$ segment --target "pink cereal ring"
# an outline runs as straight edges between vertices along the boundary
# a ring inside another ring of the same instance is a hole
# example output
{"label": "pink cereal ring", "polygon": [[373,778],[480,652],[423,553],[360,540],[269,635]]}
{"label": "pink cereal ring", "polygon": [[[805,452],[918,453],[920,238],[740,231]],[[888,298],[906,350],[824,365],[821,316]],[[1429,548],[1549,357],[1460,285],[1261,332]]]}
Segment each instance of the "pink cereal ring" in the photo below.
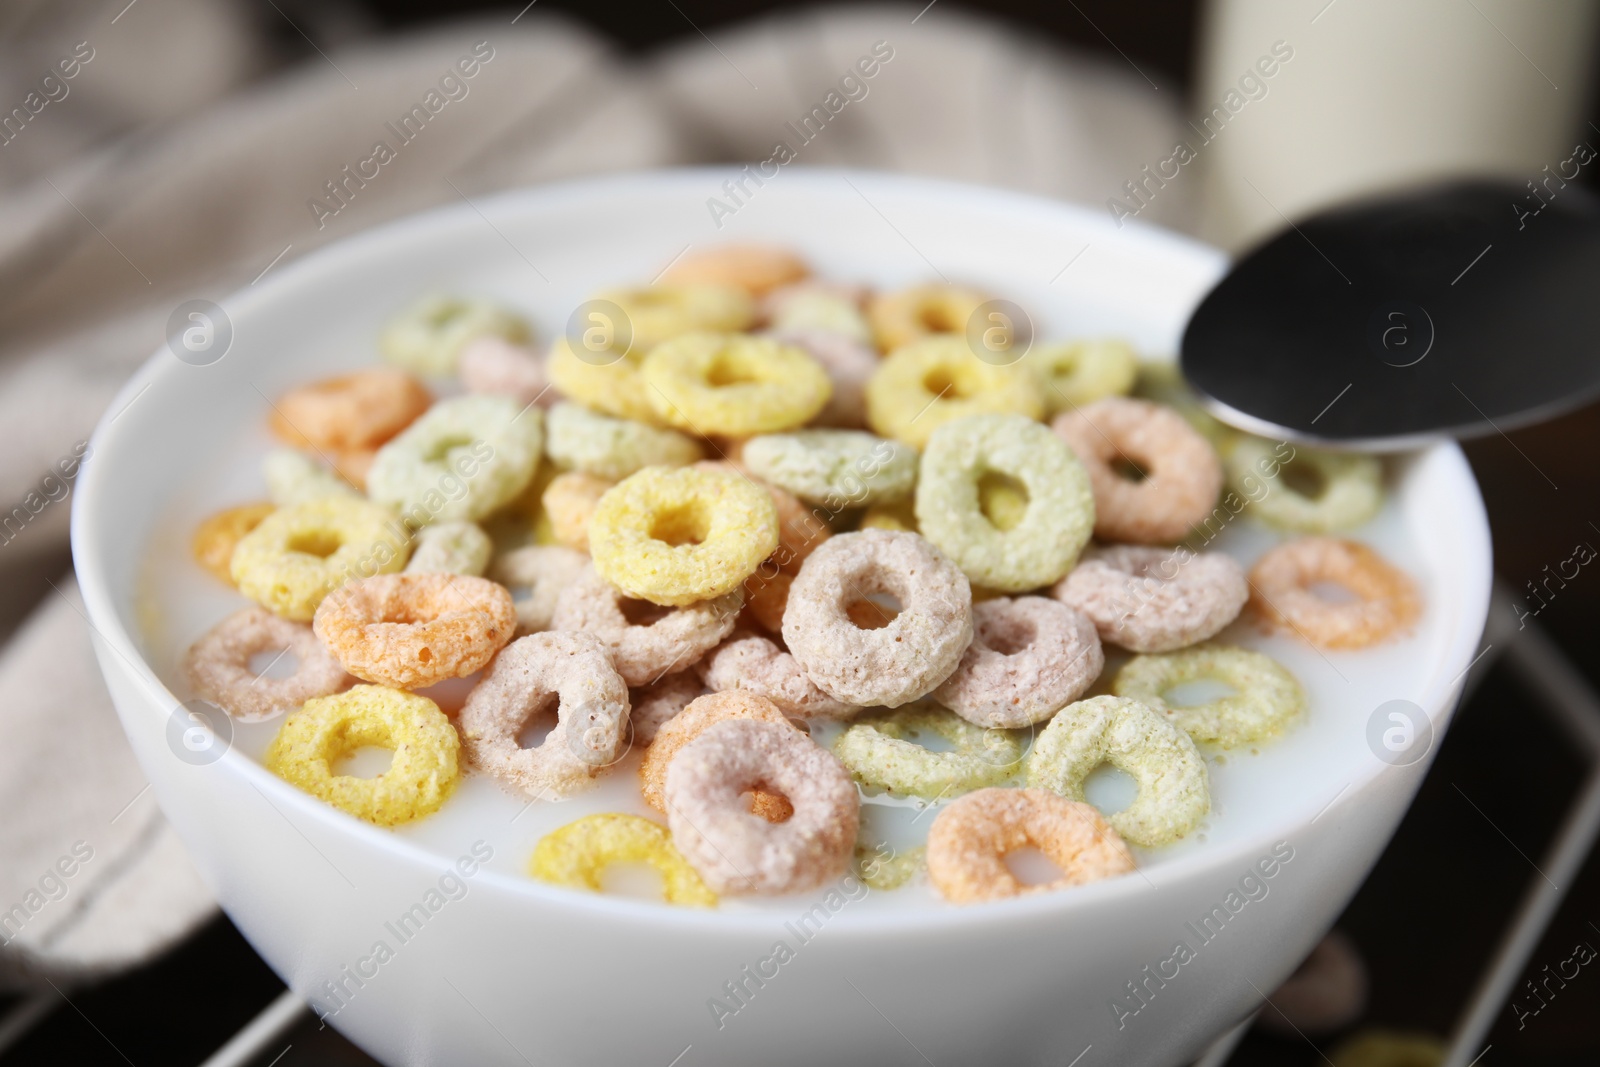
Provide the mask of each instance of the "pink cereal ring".
{"label": "pink cereal ring", "polygon": [[661,727],[673,718],[693,701],[708,692],[694,670],[683,670],[665,676],[644,686],[630,689],[630,721],[634,743],[643,746],[650,746]]}
{"label": "pink cereal ring", "polygon": [[826,406],[813,420],[815,425],[860,428],[866,425],[866,383],[882,362],[876,350],[862,341],[843,334],[820,330],[808,329],[776,332],[771,335],[782,343],[799,347],[809,354],[821,365],[833,384],[833,392]]}
{"label": "pink cereal ring", "polygon": [[[230,615],[195,642],[185,656],[185,672],[198,697],[213,703],[240,721],[258,721],[295,709],[311,699],[340,692],[351,680],[339,663],[314,634],[310,626],[279,617],[260,607],[249,607]],[[282,650],[294,658],[295,670],[287,677],[274,679],[251,671],[251,660],[261,653]]]}
{"label": "pink cereal ring", "polygon": [[[623,742],[629,712],[628,689],[611,664],[609,653],[595,636],[582,633],[545,632],[522,637],[502,650],[462,707],[459,718],[463,749],[469,762],[511,789],[537,799],[560,799],[590,786],[594,777],[625,754]],[[517,735],[532,718],[552,711],[557,715],[557,724],[537,747],[523,749]]]}
{"label": "pink cereal ring", "polygon": [[485,334],[472,339],[463,346],[458,357],[457,370],[464,386],[470,393],[507,394],[524,405],[538,403],[543,407],[550,407],[559,397],[550,387],[542,359],[532,350],[493,334]]}
{"label": "pink cereal ring", "polygon": [[323,599],[314,616],[313,630],[348,672],[364,680],[398,689],[424,688],[448,678],[466,676],[483,667],[513,636],[518,619],[509,592],[497,583],[482,578],[446,573],[400,573],[355,580]]}
{"label": "pink cereal ring", "polygon": [[931,694],[935,701],[972,723],[989,728],[1019,728],[1042,721],[1079,697],[1098,677],[1104,665],[1104,655],[1094,624],[1081,613],[1055,600],[1036,596],[987,600],[973,605],[974,638],[955,671]]}
{"label": "pink cereal ring", "polygon": [[1166,652],[1185,647],[1213,637],[1237,617],[1250,595],[1243,568],[1231,557],[1221,552],[1194,553],[1180,546],[1172,549],[1123,545],[1094,548],[1086,552],[1076,567],[1051,590],[1051,595],[1092,619],[1103,641],[1140,653]]}
{"label": "pink cereal ring", "polygon": [[[954,671],[972,638],[972,600],[969,580],[945,555],[917,533],[871,529],[836,536],[816,547],[792,583],[781,626],[784,642],[818,688],[838,701],[863,706],[897,707],[929,693]],[[900,601],[900,612],[880,628],[864,629],[851,619],[850,605],[874,596],[892,596]]]}
{"label": "pink cereal ring", "polygon": [[601,577],[591,564],[560,594],[551,624],[554,630],[587,632],[597,636],[610,652],[616,669],[630,686],[642,685],[693,665],[733,629],[743,603],[742,587],[715,599],[699,601],[677,608],[666,608],[633,599]]}
{"label": "pink cereal ring", "polygon": [[[680,750],[666,769],[665,802],[674,843],[715,892],[783,893],[819,886],[843,874],[851,859],[859,823],[859,795],[852,778],[835,757],[789,726],[749,720],[726,720],[714,724]],[[758,790],[786,796],[794,810],[788,820],[772,824],[749,811],[743,794]]]}
{"label": "pink cereal ring", "polygon": [[[1223,482],[1222,465],[1211,445],[1174,410],[1145,400],[1111,396],[1056,417],[1051,428],[1070,445],[1088,472],[1094,498],[1096,515],[1095,536],[1102,541],[1168,544],[1181,540],[1214,510]],[[1117,465],[1131,462],[1146,473],[1136,482],[1118,473]]]}
{"label": "pink cereal ring", "polygon": [[848,717],[860,709],[836,700],[815,686],[795,658],[769,639],[747,631],[737,631],[696,665],[695,669],[706,686],[717,693],[737,689],[767,698],[788,716],[804,719],[838,719]]}

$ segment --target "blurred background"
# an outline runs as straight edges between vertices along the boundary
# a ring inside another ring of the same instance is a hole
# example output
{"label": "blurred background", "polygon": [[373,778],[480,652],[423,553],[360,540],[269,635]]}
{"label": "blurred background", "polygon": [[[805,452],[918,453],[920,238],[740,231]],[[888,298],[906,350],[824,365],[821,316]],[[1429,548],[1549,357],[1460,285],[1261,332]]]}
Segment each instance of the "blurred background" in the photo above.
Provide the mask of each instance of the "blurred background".
{"label": "blurred background", "polygon": [[[0,500],[21,500],[88,432],[122,381],[160,341],[167,313],[182,298],[220,296],[321,245],[397,215],[511,186],[626,168],[766,159],[779,126],[809,110],[865,45],[887,39],[897,55],[862,104],[807,146],[801,162],[911,170],[1029,190],[1188,232],[1237,252],[1326,203],[1419,180],[1472,172],[1536,183],[1584,144],[1600,146],[1600,99],[1593,77],[1600,5],[1582,0],[1091,0],[817,6],[756,1],[439,3],[409,0],[0,0]],[[1526,682],[1489,657],[1401,831],[1339,925],[1364,963],[1369,992],[1355,1017],[1307,1034],[1265,1016],[1226,1062],[1288,1066],[1326,1062],[1325,1050],[1367,1027],[1448,1036],[1587,769]],[[84,904],[98,924],[21,959],[0,949],[0,1064],[202,1063],[283,989],[189,875],[152,804],[135,796],[117,885]],[[1581,544],[1600,543],[1600,422],[1590,407],[1541,426],[1467,443],[1492,516],[1497,571],[1516,600],[1495,605],[1503,624],[1536,618],[1590,681],[1599,679],[1600,579],[1586,570],[1537,600],[1529,593]],[[0,721],[27,737],[29,711],[51,702],[99,716],[106,767],[125,759],[96,678],[51,665],[51,635],[75,626],[64,505],[51,505],[0,545]],[[1532,1017],[1502,1007],[1481,1062],[1550,1066],[1600,1063],[1600,978],[1584,970]],[[486,39],[496,56],[452,111],[404,150],[391,175],[336,201],[327,189],[461,52]],[[57,787],[0,759],[0,873],[0,892],[32,878],[28,823]],[[1531,957],[1524,980],[1600,939],[1600,867],[1592,855]],[[370,1063],[312,1019],[245,1064]],[[1195,157],[1162,169],[1183,143]],[[1598,166],[1570,180],[1593,189]]]}

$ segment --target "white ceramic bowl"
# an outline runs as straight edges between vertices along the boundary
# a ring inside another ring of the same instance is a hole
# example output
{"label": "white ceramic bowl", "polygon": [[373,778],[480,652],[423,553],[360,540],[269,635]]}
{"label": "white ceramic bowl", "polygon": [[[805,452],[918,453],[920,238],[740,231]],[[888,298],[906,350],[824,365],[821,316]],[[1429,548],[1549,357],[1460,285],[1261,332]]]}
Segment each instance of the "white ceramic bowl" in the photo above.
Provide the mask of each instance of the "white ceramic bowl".
{"label": "white ceramic bowl", "polygon": [[[99,428],[74,502],[73,549],[101,664],[128,735],[160,803],[230,916],[277,972],[355,1042],[387,1064],[981,1064],[1179,1065],[1260,1003],[1331,923],[1384,846],[1428,765],[1427,756],[1400,767],[1376,758],[1367,741],[1373,710],[1390,697],[1414,700],[1442,734],[1486,615],[1491,556],[1480,498],[1459,449],[1442,444],[1399,461],[1383,526],[1429,598],[1423,627],[1402,646],[1326,658],[1286,641],[1271,647],[1305,678],[1314,700],[1310,720],[1286,739],[1212,767],[1217,810],[1205,834],[1149,860],[1137,876],[965,910],[923,900],[859,902],[817,894],[773,907],[704,913],[544,887],[519,873],[539,827],[582,813],[581,804],[477,829],[494,859],[467,877],[449,877],[453,862],[470,854],[472,827],[404,834],[362,824],[282,783],[247,756],[260,731],[197,757],[172,679],[178,650],[229,602],[148,561],[182,559],[191,523],[208,508],[258,494],[249,455],[264,445],[265,398],[319,374],[372,362],[377,325],[416,294],[433,290],[487,292],[525,309],[549,336],[595,287],[646,278],[685,247],[732,239],[772,240],[802,248],[826,275],[894,285],[942,274],[1002,292],[1032,311],[1044,335],[1121,332],[1147,352],[1171,354],[1189,312],[1225,266],[1218,252],[1142,225],[1114,226],[1103,214],[1010,193],[907,177],[788,168],[753,192],[718,229],[706,205],[731,174],[716,169],[637,174],[522,191],[427,213],[357,236],[276,271],[226,301],[232,348],[209,366],[190,365],[163,348],[128,385]],[[415,930],[394,925],[421,904]]]}

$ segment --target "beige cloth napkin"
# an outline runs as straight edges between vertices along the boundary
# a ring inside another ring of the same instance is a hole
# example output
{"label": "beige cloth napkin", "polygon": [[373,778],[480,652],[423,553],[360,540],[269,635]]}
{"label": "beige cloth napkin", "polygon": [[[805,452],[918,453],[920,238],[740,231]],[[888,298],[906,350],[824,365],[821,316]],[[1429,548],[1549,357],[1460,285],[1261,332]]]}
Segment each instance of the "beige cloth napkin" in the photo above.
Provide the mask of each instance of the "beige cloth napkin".
{"label": "beige cloth napkin", "polygon": [[[235,81],[268,63],[241,8],[192,0],[143,0],[112,19],[102,4],[22,2],[24,33],[0,21],[0,105],[19,100],[82,41],[95,53],[0,153],[0,514],[30,494],[47,501],[0,551],[0,587],[11,588],[61,552],[70,502],[39,495],[45,473],[84,439],[120,384],[158,344],[168,311],[185,298],[220,298],[270,267],[393,216],[507,187],[611,170],[768,158],[785,125],[807,115],[874,46],[893,52],[859,96],[798,152],[800,164],[848,164],[934,173],[1100,204],[1130,175],[1168,149],[1178,130],[1177,104],[1126,67],[1064,54],[989,23],[916,7],[854,7],[760,22],[641,58],[618,56],[590,33],[533,9],[521,17],[443,24],[404,38],[360,40],[240,88]],[[126,746],[91,655],[81,603],[70,575],[58,578],[0,655],[0,981],[91,977],[151,957],[212,913],[212,901],[150,797]],[[369,156],[373,141],[481,41],[494,55],[410,145],[336,215],[319,220],[307,204],[342,167]],[[1183,225],[1187,204],[1176,194],[1158,204],[1158,221]],[[185,65],[197,53],[227,61]]]}

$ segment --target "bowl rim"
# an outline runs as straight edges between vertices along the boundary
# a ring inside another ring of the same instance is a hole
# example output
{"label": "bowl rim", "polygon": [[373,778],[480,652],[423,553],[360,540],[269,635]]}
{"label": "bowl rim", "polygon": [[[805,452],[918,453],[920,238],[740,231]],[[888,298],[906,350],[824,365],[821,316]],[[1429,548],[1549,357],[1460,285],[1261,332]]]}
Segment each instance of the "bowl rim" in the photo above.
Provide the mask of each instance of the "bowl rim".
{"label": "bowl rim", "polygon": [[[828,925],[860,938],[956,927],[1015,925],[1078,910],[1119,906],[1122,900],[1240,871],[1258,859],[1264,849],[1311,824],[1291,819],[1270,834],[1203,849],[1130,874],[1057,892],[1031,893],[974,907],[919,903],[901,910],[835,914]],[[560,205],[676,185],[703,191],[740,170],[727,166],[666,168],[578,178],[522,187],[404,215],[331,242],[281,267],[270,279],[235,290],[223,302],[242,315],[270,307],[281,292],[303,278],[335,270],[344,257],[359,257],[367,246],[483,222],[497,210]],[[790,166],[785,168],[788,187],[844,180],[869,191],[961,198],[998,214],[1069,217],[1077,228],[1116,237],[1125,247],[1145,246],[1166,257],[1183,256],[1220,277],[1228,261],[1223,253],[1194,239],[1139,220],[1117,224],[1089,207],[1026,193],[941,178],[855,168]],[[114,604],[100,552],[116,526],[100,503],[101,463],[86,461],[75,487],[71,516],[71,553],[91,632],[130,668],[127,676],[151,708],[174,708],[180,703],[142,656]],[[1460,576],[1462,611],[1418,701],[1441,729],[1471,665],[1488,608],[1491,579],[1489,530],[1481,496],[1458,444],[1444,440],[1410,454],[1414,460],[1443,464],[1474,489],[1466,506],[1474,519],[1458,532],[1469,553],[1485,562],[1478,572]],[[744,910],[694,909],[551,886],[512,871],[484,868],[473,882],[549,907],[614,923],[743,934],[769,931],[790,914],[768,908]],[[241,778],[277,805],[335,835],[350,835],[391,862],[430,868],[451,862],[435,849],[355,818],[299,790],[232,746],[211,766]],[[90,440],[93,455],[113,455],[126,444],[114,418],[141,393],[182,370],[164,347],[157,349],[119,391],[98,422]],[[1385,771],[1425,771],[1438,749],[1438,738],[1427,757],[1411,768],[1393,768],[1375,759],[1313,819],[1358,799]],[[795,901],[797,907],[826,895],[832,882]]]}

